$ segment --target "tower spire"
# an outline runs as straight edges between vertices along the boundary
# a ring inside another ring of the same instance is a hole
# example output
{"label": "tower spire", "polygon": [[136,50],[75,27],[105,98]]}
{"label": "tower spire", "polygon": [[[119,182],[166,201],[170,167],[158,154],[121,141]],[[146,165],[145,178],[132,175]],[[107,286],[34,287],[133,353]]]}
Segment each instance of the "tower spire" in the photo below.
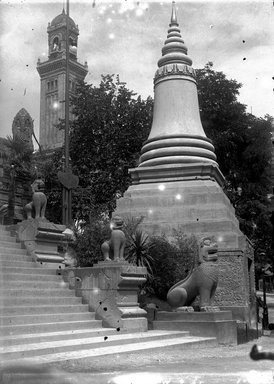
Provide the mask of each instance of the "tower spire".
{"label": "tower spire", "polygon": [[176,167],[185,164],[213,164],[217,166],[216,157],[212,143],[206,136],[201,123],[199,111],[198,99],[195,76],[195,71],[192,67],[192,60],[187,54],[187,48],[182,37],[177,18],[175,2],[173,0],[172,5],[171,18],[166,39],[162,48],[162,56],[158,61],[158,68],[155,75],[154,82],[154,90],[155,94],[154,103],[153,121],[150,133],[148,139],[142,148],[139,167]]}
{"label": "tower spire", "polygon": [[177,21],[177,19],[176,4],[174,0],[172,3],[172,8],[171,19],[169,27],[170,25],[170,27],[174,25],[178,26],[179,25]]}

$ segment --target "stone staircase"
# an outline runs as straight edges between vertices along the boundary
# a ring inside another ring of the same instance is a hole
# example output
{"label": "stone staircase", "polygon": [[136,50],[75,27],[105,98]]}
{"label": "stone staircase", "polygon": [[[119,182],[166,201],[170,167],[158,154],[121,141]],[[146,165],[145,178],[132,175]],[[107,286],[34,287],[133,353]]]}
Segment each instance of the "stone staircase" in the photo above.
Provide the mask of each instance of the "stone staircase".
{"label": "stone staircase", "polygon": [[82,299],[75,296],[74,291],[69,289],[63,278],[56,273],[56,268],[45,268],[32,261],[31,258],[16,240],[4,227],[0,226],[0,361],[7,363],[29,362],[46,363],[95,356],[102,356],[108,354],[123,353],[147,349],[179,346],[196,347],[216,345],[216,339],[212,337],[190,337],[188,332],[157,330],[145,332],[125,333],[119,329],[103,328],[101,320],[96,320],[94,312],[89,312],[88,305],[82,303]]}

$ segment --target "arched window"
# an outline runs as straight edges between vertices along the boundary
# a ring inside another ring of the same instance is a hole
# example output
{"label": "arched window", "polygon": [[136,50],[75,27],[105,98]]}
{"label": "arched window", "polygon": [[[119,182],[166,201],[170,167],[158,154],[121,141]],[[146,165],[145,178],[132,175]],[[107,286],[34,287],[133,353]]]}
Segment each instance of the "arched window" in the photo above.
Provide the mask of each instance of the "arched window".
{"label": "arched window", "polygon": [[59,50],[60,46],[58,45],[60,45],[59,38],[56,36],[53,40],[53,51],[55,51]]}
{"label": "arched window", "polygon": [[69,40],[69,46],[70,46],[73,47],[71,46],[76,47],[77,46],[76,43],[72,37],[70,37]]}

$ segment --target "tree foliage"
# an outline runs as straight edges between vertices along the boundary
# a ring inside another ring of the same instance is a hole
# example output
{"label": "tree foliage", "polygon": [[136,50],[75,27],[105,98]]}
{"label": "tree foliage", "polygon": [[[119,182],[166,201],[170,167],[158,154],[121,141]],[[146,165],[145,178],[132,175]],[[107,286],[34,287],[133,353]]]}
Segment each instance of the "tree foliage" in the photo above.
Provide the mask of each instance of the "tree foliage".
{"label": "tree foliage", "polygon": [[201,119],[206,134],[213,142],[216,152],[218,164],[226,179],[226,187],[225,191],[236,208],[236,214],[240,222],[241,230],[252,240],[257,256],[263,250],[271,256],[272,228],[270,221],[269,202],[267,196],[271,191],[270,171],[272,150],[271,135],[273,128],[273,117],[258,118],[246,112],[246,106],[237,101],[241,85],[234,80],[227,79],[224,73],[213,70],[213,63],[208,63],[203,69],[197,70],[197,80]]}
{"label": "tree foliage", "polygon": [[145,101],[138,97],[121,82],[117,76],[115,80],[113,75],[103,76],[99,87],[82,83],[78,86],[76,96],[72,98],[74,120],[71,126],[70,137],[70,154],[73,166],[73,170],[79,177],[79,184],[81,188],[83,203],[78,209],[78,215],[88,221],[87,209],[91,201],[94,206],[101,206],[110,212],[114,211],[116,198],[126,190],[130,183],[129,168],[136,166],[142,144],[148,135],[151,123],[152,100],[150,98]]}
{"label": "tree foliage", "polygon": [[4,151],[3,151],[2,155],[6,160],[5,164],[5,168],[9,173],[12,165],[15,172],[15,177],[23,179],[28,180],[34,177],[35,169],[33,163],[33,152],[25,142],[18,137],[7,136],[5,139],[2,139]]}
{"label": "tree foliage", "polygon": [[192,267],[194,267],[195,262],[198,258],[198,246],[196,238],[193,236],[187,236],[183,233],[179,231],[175,232],[173,241],[170,241],[163,236],[159,237],[153,237],[150,239],[151,243],[150,248],[150,256],[153,261],[153,279],[149,280],[145,287],[146,291],[155,295],[160,299],[166,300],[166,298],[168,291],[174,284],[183,279],[189,274]]}

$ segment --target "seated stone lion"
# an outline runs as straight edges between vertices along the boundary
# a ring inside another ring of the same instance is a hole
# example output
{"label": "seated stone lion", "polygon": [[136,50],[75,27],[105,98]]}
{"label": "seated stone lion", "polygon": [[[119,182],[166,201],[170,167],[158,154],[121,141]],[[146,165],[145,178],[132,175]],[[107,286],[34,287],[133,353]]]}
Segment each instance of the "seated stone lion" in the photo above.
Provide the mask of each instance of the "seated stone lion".
{"label": "seated stone lion", "polygon": [[218,246],[212,237],[205,237],[200,241],[198,266],[192,270],[188,276],[183,280],[177,283],[172,287],[170,289],[167,295],[167,301],[172,308],[176,308],[190,306],[198,295],[200,299],[199,304],[200,310],[210,310],[217,286],[218,280],[218,267],[217,263],[218,257]]}
{"label": "seated stone lion", "polygon": [[40,176],[38,176],[36,180],[32,183],[31,187],[33,193],[31,202],[25,205],[25,210],[27,214],[27,219],[31,219],[32,217],[32,211],[34,207],[35,213],[35,219],[45,219],[45,213],[47,202],[47,198],[45,194],[44,193],[45,186],[44,182]]}
{"label": "seated stone lion", "polygon": [[124,233],[122,230],[124,224],[123,219],[117,216],[112,219],[111,224],[111,235],[110,239],[106,241],[102,244],[101,248],[104,258],[105,261],[108,261],[112,260],[116,261],[120,261],[124,260],[124,253],[126,242],[126,238]]}

